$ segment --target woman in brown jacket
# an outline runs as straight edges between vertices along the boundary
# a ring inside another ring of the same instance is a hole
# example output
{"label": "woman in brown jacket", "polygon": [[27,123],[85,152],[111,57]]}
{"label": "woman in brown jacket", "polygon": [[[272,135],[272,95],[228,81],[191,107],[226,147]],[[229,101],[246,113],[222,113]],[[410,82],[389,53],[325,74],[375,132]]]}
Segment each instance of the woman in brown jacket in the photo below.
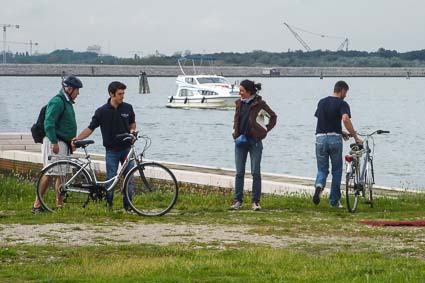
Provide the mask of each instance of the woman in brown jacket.
{"label": "woman in brown jacket", "polygon": [[[239,93],[241,98],[236,101],[236,107],[234,119],[234,127],[233,137],[235,140],[235,160],[236,166],[235,189],[234,199],[231,208],[235,210],[242,207],[245,169],[245,166],[248,153],[250,154],[251,166],[251,173],[253,178],[252,189],[252,209],[256,211],[261,209],[260,203],[261,191],[261,172],[260,167],[263,147],[262,140],[266,137],[268,132],[275,126],[277,118],[275,113],[258,94],[258,91],[261,90],[261,84],[248,80],[243,80],[240,84],[240,89]],[[264,119],[268,117],[269,123],[265,125]]]}

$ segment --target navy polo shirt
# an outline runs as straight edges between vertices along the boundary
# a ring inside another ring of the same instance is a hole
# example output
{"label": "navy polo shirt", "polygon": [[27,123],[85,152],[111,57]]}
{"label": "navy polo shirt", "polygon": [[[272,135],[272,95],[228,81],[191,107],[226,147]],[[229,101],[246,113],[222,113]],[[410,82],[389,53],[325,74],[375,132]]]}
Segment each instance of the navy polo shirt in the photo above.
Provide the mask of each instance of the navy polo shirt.
{"label": "navy polo shirt", "polygon": [[93,131],[100,126],[103,142],[104,147],[108,150],[112,150],[117,151],[126,149],[130,147],[129,143],[116,138],[117,135],[125,133],[129,133],[131,124],[135,123],[135,114],[132,105],[124,102],[120,104],[116,109],[110,103],[110,98],[107,103],[97,109],[88,128]]}
{"label": "navy polo shirt", "polygon": [[351,114],[349,105],[347,102],[340,98],[332,96],[327,96],[329,97],[324,98],[319,101],[317,109],[315,113],[315,117],[317,117],[317,121],[316,134],[329,133],[335,133],[342,134],[342,128],[341,124],[342,116],[346,113],[351,119]]}

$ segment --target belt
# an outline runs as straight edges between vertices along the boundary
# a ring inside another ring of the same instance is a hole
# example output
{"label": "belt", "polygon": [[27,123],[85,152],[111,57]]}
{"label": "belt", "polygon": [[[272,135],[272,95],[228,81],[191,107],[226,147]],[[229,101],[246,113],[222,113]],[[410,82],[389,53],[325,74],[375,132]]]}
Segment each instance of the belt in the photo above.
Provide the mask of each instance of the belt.
{"label": "belt", "polygon": [[333,132],[329,133],[320,133],[316,134],[316,137],[325,136],[341,136],[341,134]]}

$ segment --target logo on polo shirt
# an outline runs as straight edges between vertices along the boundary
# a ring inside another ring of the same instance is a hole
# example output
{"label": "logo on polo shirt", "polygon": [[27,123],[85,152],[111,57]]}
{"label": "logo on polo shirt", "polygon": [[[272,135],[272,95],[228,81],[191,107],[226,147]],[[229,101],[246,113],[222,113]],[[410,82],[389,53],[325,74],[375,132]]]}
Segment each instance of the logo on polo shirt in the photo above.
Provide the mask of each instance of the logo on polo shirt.
{"label": "logo on polo shirt", "polygon": [[124,118],[128,118],[129,116],[129,114],[123,113],[120,115]]}

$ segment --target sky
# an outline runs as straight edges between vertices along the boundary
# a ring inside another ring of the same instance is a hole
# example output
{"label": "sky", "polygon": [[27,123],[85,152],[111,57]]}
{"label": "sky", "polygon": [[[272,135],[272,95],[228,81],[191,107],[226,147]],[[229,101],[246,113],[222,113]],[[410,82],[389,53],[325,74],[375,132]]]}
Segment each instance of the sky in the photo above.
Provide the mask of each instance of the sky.
{"label": "sky", "polygon": [[[22,42],[36,41],[39,45],[33,49],[41,53],[47,53],[57,49],[71,49],[77,51],[85,51],[89,45],[101,45],[102,52],[121,57],[132,57],[137,51],[141,55],[149,55],[157,50],[161,53],[169,55],[177,51],[190,50],[194,53],[237,52],[248,52],[254,50],[261,50],[279,52],[304,49],[283,23],[321,34],[338,36],[342,38],[322,38],[301,32],[298,33],[310,46],[313,50],[322,49],[336,50],[346,36],[350,42],[349,49],[375,51],[381,47],[402,52],[414,50],[425,49],[425,0],[406,0],[402,1],[386,0],[278,0],[249,1],[245,0],[182,0],[178,1],[150,0],[74,0],[70,1],[58,0],[0,0],[0,24],[20,24],[20,29],[8,28],[7,33],[7,41]],[[29,50],[29,45],[8,43],[7,47],[14,52],[23,52]]]}

